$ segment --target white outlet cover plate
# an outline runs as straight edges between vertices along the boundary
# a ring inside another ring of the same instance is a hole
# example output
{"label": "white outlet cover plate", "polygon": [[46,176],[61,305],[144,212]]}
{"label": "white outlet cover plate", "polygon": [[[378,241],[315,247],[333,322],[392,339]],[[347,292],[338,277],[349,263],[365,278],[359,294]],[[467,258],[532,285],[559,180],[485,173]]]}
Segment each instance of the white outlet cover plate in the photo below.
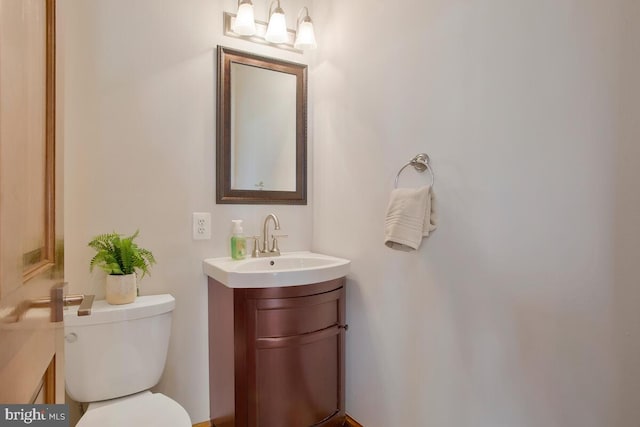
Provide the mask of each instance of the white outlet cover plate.
{"label": "white outlet cover plate", "polygon": [[211,214],[207,212],[193,212],[193,219],[192,232],[194,240],[207,240],[211,239]]}

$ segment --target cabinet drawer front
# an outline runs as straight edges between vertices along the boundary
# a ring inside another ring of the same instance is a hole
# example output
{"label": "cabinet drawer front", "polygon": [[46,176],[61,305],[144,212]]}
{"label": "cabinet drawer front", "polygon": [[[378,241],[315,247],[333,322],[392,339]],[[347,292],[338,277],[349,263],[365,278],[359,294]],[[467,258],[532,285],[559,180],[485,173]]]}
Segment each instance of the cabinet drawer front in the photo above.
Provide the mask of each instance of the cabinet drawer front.
{"label": "cabinet drawer front", "polygon": [[344,287],[334,291],[316,295],[295,298],[258,300],[256,305],[257,315],[256,338],[283,337],[309,333],[321,330],[341,323],[339,304],[339,299],[343,295]]}
{"label": "cabinet drawer front", "polygon": [[[341,338],[337,328],[313,334],[315,339],[293,345],[260,347],[256,349],[256,399],[250,403],[256,418],[250,421],[249,425],[260,427],[301,427],[325,425],[331,420],[337,426],[341,409]],[[282,338],[287,342],[298,337]]]}

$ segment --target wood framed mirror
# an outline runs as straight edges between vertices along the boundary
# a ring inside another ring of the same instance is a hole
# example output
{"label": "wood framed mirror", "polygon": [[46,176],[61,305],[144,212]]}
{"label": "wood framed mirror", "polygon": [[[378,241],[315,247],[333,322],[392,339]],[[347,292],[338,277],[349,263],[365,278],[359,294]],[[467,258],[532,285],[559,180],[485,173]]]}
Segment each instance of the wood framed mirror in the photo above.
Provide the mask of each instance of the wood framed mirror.
{"label": "wood framed mirror", "polygon": [[218,77],[216,173],[216,203],[221,204],[307,204],[307,65],[299,64],[261,56],[218,46]]}

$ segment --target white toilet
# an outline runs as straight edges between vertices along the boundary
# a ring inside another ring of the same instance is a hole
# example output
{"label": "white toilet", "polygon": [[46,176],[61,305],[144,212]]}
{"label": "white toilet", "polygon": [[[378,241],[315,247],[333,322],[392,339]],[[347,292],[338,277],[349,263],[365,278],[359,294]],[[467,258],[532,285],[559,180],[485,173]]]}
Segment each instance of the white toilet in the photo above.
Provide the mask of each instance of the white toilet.
{"label": "white toilet", "polygon": [[176,303],[172,295],[139,296],[134,303],[122,305],[109,305],[103,300],[94,302],[91,314],[87,316],[77,316],[77,307],[69,307],[64,313],[65,343],[65,376],[67,393],[73,400],[90,404],[76,427],[135,427],[142,426],[191,427],[191,422],[186,410],[173,400],[160,393],[152,393],[148,390],[159,382],[166,360],[171,327],[171,315]]}

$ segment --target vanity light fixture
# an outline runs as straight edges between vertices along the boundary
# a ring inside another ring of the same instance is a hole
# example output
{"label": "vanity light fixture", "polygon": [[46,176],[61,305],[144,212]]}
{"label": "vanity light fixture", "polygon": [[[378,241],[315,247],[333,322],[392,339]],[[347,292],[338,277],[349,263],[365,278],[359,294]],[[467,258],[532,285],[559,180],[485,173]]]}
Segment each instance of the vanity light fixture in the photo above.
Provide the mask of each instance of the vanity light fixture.
{"label": "vanity light fixture", "polygon": [[239,35],[244,36],[253,36],[256,32],[256,27],[255,23],[253,5],[251,0],[239,0],[238,13],[237,13],[233,27],[233,31]]}
{"label": "vanity light fixture", "polygon": [[240,38],[245,40],[268,45],[278,48],[301,53],[305,50],[317,48],[312,20],[309,15],[309,9],[305,6],[300,10],[296,24],[296,30],[287,29],[284,11],[280,4],[280,0],[273,0],[269,8],[269,22],[262,22],[254,19],[254,12],[252,0],[238,0],[238,9],[237,14],[224,12],[224,35]]}
{"label": "vanity light fixture", "polygon": [[[270,42],[276,44],[287,42],[287,29],[284,11],[280,5],[280,0],[276,0],[271,3],[269,13],[269,21],[267,31],[265,35],[265,39]],[[273,9],[274,4],[278,5]]]}
{"label": "vanity light fixture", "polygon": [[[305,5],[300,11],[298,15],[296,33],[296,37],[294,45],[295,48],[304,50],[307,49],[316,49],[317,45],[312,21],[309,15],[308,9]],[[305,11],[305,16],[301,18],[302,11]]]}

